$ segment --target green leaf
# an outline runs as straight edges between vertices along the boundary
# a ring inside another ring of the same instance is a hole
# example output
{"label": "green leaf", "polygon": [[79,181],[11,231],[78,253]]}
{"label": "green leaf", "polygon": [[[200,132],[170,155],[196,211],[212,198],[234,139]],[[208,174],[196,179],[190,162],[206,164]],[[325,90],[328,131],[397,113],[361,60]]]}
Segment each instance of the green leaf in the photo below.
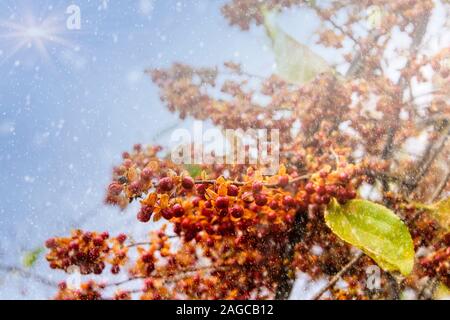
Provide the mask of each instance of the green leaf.
{"label": "green leaf", "polygon": [[433,204],[426,204],[418,202],[412,202],[412,204],[415,208],[424,210],[430,212],[432,216],[441,226],[443,228],[448,231],[450,230],[450,197]]}
{"label": "green leaf", "polygon": [[407,227],[394,212],[383,206],[369,201],[360,199],[352,200],[341,206],[334,198],[328,206],[325,215],[325,221],[328,226],[338,237],[360,249],[369,256],[383,269],[387,271],[393,271],[398,270],[405,276],[409,274],[413,269],[415,252],[411,236]]}
{"label": "green leaf", "polygon": [[431,211],[433,216],[439,223],[442,227],[448,231],[449,229],[450,231],[450,197],[436,203],[431,206]]}
{"label": "green leaf", "polygon": [[34,250],[25,252],[22,262],[24,266],[28,268],[33,266],[36,262],[40,255],[44,250],[45,249],[41,247]]}
{"label": "green leaf", "polygon": [[188,164],[186,165],[185,166],[186,170],[188,171],[190,176],[194,178],[199,177],[202,171],[202,167],[198,165],[192,164]]}
{"label": "green leaf", "polygon": [[311,80],[320,73],[329,72],[333,72],[332,68],[327,63],[322,57],[315,53],[306,46],[300,43],[279,28],[274,21],[275,16],[274,12],[263,10],[264,18],[264,24],[268,35],[271,39],[277,65],[278,74],[288,82],[299,84],[303,84]]}
{"label": "green leaf", "polygon": [[434,295],[434,299],[439,300],[449,300],[450,298],[450,289],[445,285],[441,281],[435,291]]}

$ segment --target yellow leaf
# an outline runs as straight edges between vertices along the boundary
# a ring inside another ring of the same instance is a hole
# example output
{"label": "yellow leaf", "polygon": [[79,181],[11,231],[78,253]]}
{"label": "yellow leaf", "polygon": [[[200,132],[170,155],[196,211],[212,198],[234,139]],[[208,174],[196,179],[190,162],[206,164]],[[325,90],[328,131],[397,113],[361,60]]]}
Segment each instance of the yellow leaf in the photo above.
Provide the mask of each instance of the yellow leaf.
{"label": "yellow leaf", "polygon": [[160,220],[162,216],[160,212],[161,211],[158,211],[154,213],[153,218],[153,222],[156,222]]}
{"label": "yellow leaf", "polygon": [[369,256],[383,269],[387,271],[393,271],[398,270],[405,276],[409,274],[413,269],[415,252],[411,236],[407,227],[395,213],[383,206],[369,201],[360,199],[348,201],[346,204],[341,206],[334,198],[328,206],[325,213],[325,221],[329,228],[341,239],[360,249]]}
{"label": "yellow leaf", "polygon": [[206,195],[208,199],[216,200],[214,199],[216,199],[218,195],[212,190],[208,188],[207,190],[206,188]]}
{"label": "yellow leaf", "polygon": [[226,196],[228,192],[228,188],[226,184],[227,183],[223,183],[219,185],[218,191],[218,195],[222,196]]}
{"label": "yellow leaf", "polygon": [[299,84],[303,84],[311,80],[321,73],[329,72],[333,72],[333,70],[322,57],[315,53],[306,46],[300,43],[280,29],[274,21],[275,16],[274,12],[267,11],[263,11],[264,17],[264,25],[268,35],[271,39],[277,65],[278,74],[288,82]]}
{"label": "yellow leaf", "polygon": [[445,284],[441,283],[440,282],[434,294],[434,299],[441,300],[449,300],[450,298],[450,290]]}
{"label": "yellow leaf", "polygon": [[169,195],[165,194],[162,194],[160,197],[160,208],[162,208],[163,209],[168,207],[169,199]]}
{"label": "yellow leaf", "polygon": [[34,250],[26,252],[23,258],[23,265],[28,268],[33,266],[36,262],[41,254],[44,250],[44,249],[40,247]]}
{"label": "yellow leaf", "polygon": [[155,193],[150,193],[145,199],[140,202],[145,205],[154,206],[156,202],[157,196],[157,194]]}
{"label": "yellow leaf", "polygon": [[284,167],[284,164],[281,164],[279,168],[278,174],[281,175],[286,175],[286,171],[287,172],[285,165]]}
{"label": "yellow leaf", "polygon": [[432,209],[432,213],[434,217],[439,223],[442,227],[448,231],[450,230],[450,197],[449,197],[433,205],[432,204],[433,211]]}

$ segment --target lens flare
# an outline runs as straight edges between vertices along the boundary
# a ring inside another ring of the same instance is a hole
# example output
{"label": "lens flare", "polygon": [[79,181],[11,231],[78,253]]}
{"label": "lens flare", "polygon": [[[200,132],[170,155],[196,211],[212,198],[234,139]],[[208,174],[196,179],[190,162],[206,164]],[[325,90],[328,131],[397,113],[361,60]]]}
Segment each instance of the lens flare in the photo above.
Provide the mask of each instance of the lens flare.
{"label": "lens flare", "polygon": [[53,44],[59,45],[65,47],[74,48],[76,47],[63,37],[65,22],[52,17],[48,17],[42,20],[38,20],[32,15],[28,15],[22,19],[12,19],[0,21],[0,39],[2,39],[9,44],[9,49],[5,50],[5,55],[0,62],[2,64],[9,59],[10,59],[24,49],[29,49],[33,48],[38,52],[39,57],[49,61],[50,57],[48,48]]}

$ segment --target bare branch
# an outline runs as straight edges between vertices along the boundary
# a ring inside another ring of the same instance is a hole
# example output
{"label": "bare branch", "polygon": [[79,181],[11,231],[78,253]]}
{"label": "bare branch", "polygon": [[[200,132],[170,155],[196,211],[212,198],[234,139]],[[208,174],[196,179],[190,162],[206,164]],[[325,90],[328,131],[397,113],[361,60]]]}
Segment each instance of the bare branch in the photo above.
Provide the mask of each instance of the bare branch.
{"label": "bare branch", "polygon": [[317,293],[312,297],[312,300],[318,300],[323,294],[337,283],[341,277],[342,276],[348,271],[364,256],[364,252],[358,252],[353,258],[353,259],[349,262],[337,273],[332,277],[325,287],[324,287]]}
{"label": "bare branch", "polygon": [[55,282],[45,277],[22,268],[17,266],[1,265],[0,266],[0,271],[7,272],[5,273],[15,274],[20,276],[26,279],[29,279],[43,284],[47,286],[53,287],[57,286],[57,282]]}
{"label": "bare branch", "polygon": [[[301,176],[290,179],[288,184],[292,184],[300,181],[309,179],[311,176],[311,174],[306,174]],[[216,180],[194,180],[195,184],[212,184],[216,183]],[[265,187],[270,188],[276,188],[281,186],[277,183],[274,183],[270,184],[266,183],[268,184],[263,184]],[[250,182],[235,181],[231,183],[238,186],[242,186],[247,184]]]}

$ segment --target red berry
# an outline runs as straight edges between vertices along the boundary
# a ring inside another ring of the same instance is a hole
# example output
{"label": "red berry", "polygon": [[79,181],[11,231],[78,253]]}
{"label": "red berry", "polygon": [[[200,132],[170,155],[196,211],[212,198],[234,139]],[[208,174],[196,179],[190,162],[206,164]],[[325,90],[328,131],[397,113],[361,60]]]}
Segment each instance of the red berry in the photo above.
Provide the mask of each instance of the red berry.
{"label": "red berry", "polygon": [[141,178],[146,181],[150,180],[153,174],[153,172],[150,168],[146,167],[148,168],[144,168],[141,172]]}
{"label": "red berry", "polygon": [[120,183],[114,182],[109,185],[108,190],[111,195],[118,195],[122,192],[123,188],[123,187]]}
{"label": "red berry", "polygon": [[173,210],[170,208],[164,208],[166,209],[162,209],[161,212],[162,217],[166,219],[167,220],[169,220],[173,218],[174,214]]}
{"label": "red berry", "polygon": [[258,206],[263,206],[267,204],[268,200],[267,196],[264,194],[257,194],[254,196],[255,202]]}
{"label": "red berry", "polygon": [[210,225],[206,225],[205,228],[206,233],[210,235],[213,235],[215,232],[214,228],[212,228],[214,227]]}
{"label": "red berry", "polygon": [[181,229],[181,225],[179,224],[175,224],[174,226],[174,230],[173,228],[175,234],[180,235],[181,231],[182,231]]}
{"label": "red berry", "polygon": [[325,186],[317,186],[316,189],[316,193],[321,196],[325,194],[326,193],[326,189]]}
{"label": "red berry", "polygon": [[236,185],[230,184],[227,189],[228,189],[227,192],[228,196],[237,196],[239,192],[239,188]]}
{"label": "red berry", "polygon": [[290,196],[285,196],[283,199],[283,204],[286,206],[290,207],[294,207],[295,205],[295,199]]}
{"label": "red berry", "polygon": [[146,290],[150,290],[150,289],[154,288],[154,280],[152,278],[148,278],[146,279],[145,280],[144,285]]}
{"label": "red berry", "polygon": [[228,212],[228,210],[226,209],[220,209],[218,213],[220,217],[223,217],[227,216]]}
{"label": "red berry", "polygon": [[144,263],[148,263],[152,262],[153,258],[152,254],[148,253],[142,255],[142,260]]}
{"label": "red berry", "polygon": [[207,185],[205,184],[198,184],[196,187],[196,189],[197,193],[201,195],[205,194],[207,187]]}
{"label": "red berry", "polygon": [[172,208],[173,213],[175,217],[182,217],[184,215],[185,211],[183,207],[179,204],[175,204]]}
{"label": "red berry", "polygon": [[329,203],[331,199],[329,195],[322,195],[324,196],[320,197],[320,202],[323,204],[327,204]]}
{"label": "red berry", "polygon": [[118,274],[120,272],[120,268],[119,265],[113,265],[111,268],[111,272],[114,274]]}
{"label": "red berry", "polygon": [[255,203],[251,203],[248,208],[250,208],[248,209],[256,213],[260,212],[261,208],[260,206],[259,206]]}
{"label": "red berry", "polygon": [[224,196],[219,196],[215,201],[215,206],[220,209],[224,209],[228,207],[229,203],[229,201],[228,197]]}
{"label": "red berry", "polygon": [[139,181],[133,181],[130,185],[129,183],[128,189],[131,193],[136,194],[138,194],[141,190],[141,185]]}
{"label": "red berry", "polygon": [[193,188],[195,183],[194,184],[194,180],[191,177],[187,176],[185,177],[183,177],[182,182],[182,187],[189,190]]}
{"label": "red berry", "polygon": [[150,212],[146,211],[141,208],[138,213],[137,216],[137,218],[139,221],[144,223],[149,221],[151,217],[152,213],[153,212]]}
{"label": "red berry", "polygon": [[206,238],[206,242],[205,240],[207,246],[209,247],[213,247],[214,245],[214,240],[210,237]]}
{"label": "red berry", "polygon": [[280,187],[284,187],[288,185],[289,183],[289,177],[286,175],[282,175],[284,176],[279,176],[278,179],[278,184]]}
{"label": "red berry", "polygon": [[284,219],[288,224],[292,224],[294,221],[294,219],[292,215],[290,214],[286,214],[284,218]]}
{"label": "red berry", "polygon": [[127,235],[126,235],[122,233],[117,236],[117,241],[122,244],[126,241],[127,237]]}
{"label": "red berry", "polygon": [[326,185],[325,187],[326,193],[327,193],[331,196],[335,196],[336,194],[337,189],[335,185]]}
{"label": "red berry", "polygon": [[208,200],[208,201],[204,203],[205,208],[212,208],[212,204],[211,200]]}
{"label": "red berry", "polygon": [[212,217],[213,213],[213,210],[212,210],[208,208],[204,207],[205,208],[202,208],[201,214],[206,217],[208,217],[206,218]]}
{"label": "red berry", "polygon": [[71,241],[69,245],[69,250],[73,250],[77,251],[79,248],[79,243],[76,241]]}
{"label": "red berry", "polygon": [[273,211],[272,211],[268,213],[267,217],[269,221],[273,221],[276,220],[277,214]]}
{"label": "red berry", "polygon": [[103,239],[104,240],[108,239],[109,237],[109,233],[105,231],[105,232],[102,233],[101,236]]}
{"label": "red berry", "polygon": [[338,189],[337,195],[339,200],[344,201],[346,200],[348,195],[346,189],[341,187],[341,188]]}
{"label": "red berry", "polygon": [[96,260],[100,255],[100,253],[98,249],[97,248],[94,248],[90,249],[88,253],[88,257],[92,260]]}
{"label": "red berry", "polygon": [[250,203],[254,201],[254,198],[252,193],[250,192],[244,192],[242,195],[242,200],[247,203]]}
{"label": "red berry", "polygon": [[197,231],[197,232],[202,230],[202,224],[200,222],[196,222],[194,226],[196,231]]}
{"label": "red berry", "polygon": [[89,232],[85,232],[82,237],[82,238],[84,242],[88,242],[91,241],[92,237],[92,233],[88,231]]}
{"label": "red berry", "polygon": [[339,180],[342,182],[346,182],[348,179],[348,174],[344,172],[341,172],[339,175]]}
{"label": "red berry", "polygon": [[356,198],[357,195],[355,190],[351,189],[347,191],[347,195],[348,199],[352,199]]}
{"label": "red berry", "polygon": [[271,200],[268,205],[269,205],[269,207],[273,210],[279,209],[278,208],[279,206],[277,201],[273,200]]}
{"label": "red berry", "polygon": [[244,237],[242,236],[238,236],[234,241],[234,245],[237,246],[241,245],[243,243]]}
{"label": "red berry", "polygon": [[310,194],[314,193],[315,192],[315,188],[313,183],[312,182],[308,182],[305,186],[305,191]]}
{"label": "red berry", "polygon": [[181,223],[181,227],[184,229],[189,229],[191,225],[191,223],[190,219],[186,218],[184,218]]}
{"label": "red berry", "polygon": [[446,246],[450,247],[450,233],[446,233],[443,237],[442,241]]}
{"label": "red berry", "polygon": [[173,186],[174,186],[173,181],[171,177],[165,177],[159,180],[159,186],[162,191],[168,191],[172,190]]}
{"label": "red berry", "polygon": [[98,236],[99,237],[95,237],[93,240],[94,245],[97,246],[102,246],[104,241],[102,237]]}
{"label": "red berry", "polygon": [[59,289],[61,290],[65,290],[67,287],[67,285],[65,281],[61,282],[58,284]]}
{"label": "red berry", "polygon": [[244,211],[242,207],[237,205],[234,205],[234,206],[230,208],[230,214],[235,218],[241,218],[243,215]]}
{"label": "red berry", "polygon": [[130,159],[125,159],[123,163],[123,166],[127,168],[131,168],[133,164],[132,160]]}
{"label": "red berry", "polygon": [[123,259],[126,257],[126,251],[122,250],[121,250],[117,252],[116,256],[117,258],[122,260]]}
{"label": "red berry", "polygon": [[192,204],[194,207],[198,207],[201,199],[201,198],[197,196],[192,199]]}
{"label": "red berry", "polygon": [[122,158],[125,159],[130,158],[130,154],[127,152],[123,152],[122,154]]}
{"label": "red berry", "polygon": [[94,271],[93,269],[94,274],[99,275],[102,273],[105,266],[104,267],[104,263],[100,264],[98,264],[94,266]]}
{"label": "red berry", "polygon": [[52,249],[56,247],[57,243],[55,239],[53,238],[48,239],[45,243],[45,245],[48,249]]}
{"label": "red berry", "polygon": [[253,182],[252,186],[252,190],[255,194],[256,193],[260,192],[263,188],[263,183],[258,181],[254,181],[256,182]]}

